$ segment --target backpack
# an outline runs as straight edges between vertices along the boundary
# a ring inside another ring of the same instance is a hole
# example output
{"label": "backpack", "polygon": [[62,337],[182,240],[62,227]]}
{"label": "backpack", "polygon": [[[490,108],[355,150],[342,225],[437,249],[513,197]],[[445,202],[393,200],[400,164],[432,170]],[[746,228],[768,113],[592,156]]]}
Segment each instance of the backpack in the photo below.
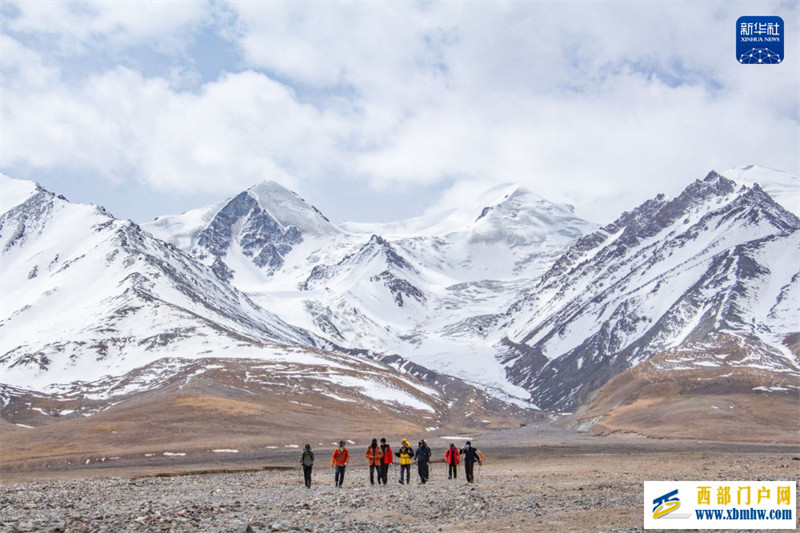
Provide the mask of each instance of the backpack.
{"label": "backpack", "polygon": [[301,462],[304,466],[313,466],[314,460],[314,455],[312,451],[308,450],[307,450],[303,452]]}

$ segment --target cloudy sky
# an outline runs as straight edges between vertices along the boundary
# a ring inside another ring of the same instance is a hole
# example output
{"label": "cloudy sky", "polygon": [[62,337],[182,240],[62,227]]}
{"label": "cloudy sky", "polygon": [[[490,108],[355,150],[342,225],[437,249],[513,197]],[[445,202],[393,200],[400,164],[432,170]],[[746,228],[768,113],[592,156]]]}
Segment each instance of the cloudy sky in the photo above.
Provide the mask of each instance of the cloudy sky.
{"label": "cloudy sky", "polygon": [[[576,204],[586,216],[603,221],[659,192],[673,194],[708,171],[753,163],[798,174],[798,55],[798,11],[797,2],[467,2],[385,2],[377,3],[189,1],[139,2],[2,1],[2,121],[0,129],[0,171],[14,177],[33,179],[72,200],[103,204],[117,216],[142,221],[218,201],[265,179],[279,181],[316,205],[334,221],[391,221],[462,202],[494,184],[515,181],[551,200]],[[786,59],[781,65],[740,65],[735,58],[735,23],[742,15],[778,15],[786,24]]]}

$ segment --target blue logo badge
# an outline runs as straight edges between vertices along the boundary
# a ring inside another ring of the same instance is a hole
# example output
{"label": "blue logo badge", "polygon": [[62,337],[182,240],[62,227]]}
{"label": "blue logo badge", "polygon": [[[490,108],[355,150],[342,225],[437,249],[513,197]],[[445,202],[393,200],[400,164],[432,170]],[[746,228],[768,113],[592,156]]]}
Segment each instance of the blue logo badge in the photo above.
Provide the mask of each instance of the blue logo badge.
{"label": "blue logo badge", "polygon": [[780,64],[784,58],[784,24],[781,17],[773,16],[743,16],[736,21],[736,50],[737,60],[743,64]]}
{"label": "blue logo badge", "polygon": [[678,488],[653,500],[653,518],[656,519],[661,518],[674,511],[680,507],[680,500],[678,496]]}

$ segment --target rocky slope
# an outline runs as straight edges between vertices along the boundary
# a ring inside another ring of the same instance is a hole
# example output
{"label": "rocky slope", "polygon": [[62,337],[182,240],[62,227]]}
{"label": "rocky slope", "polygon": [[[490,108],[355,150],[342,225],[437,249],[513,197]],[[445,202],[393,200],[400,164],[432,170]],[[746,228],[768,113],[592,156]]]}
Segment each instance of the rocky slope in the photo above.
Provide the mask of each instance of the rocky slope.
{"label": "rocky slope", "polygon": [[97,206],[73,204],[37,186],[3,177],[3,189],[25,189],[0,217],[0,249],[2,253],[2,315],[0,319],[0,369],[6,384],[30,387],[77,381],[91,381],[107,374],[121,374],[167,356],[200,357],[209,353],[234,355],[237,345],[272,343],[314,346],[320,341],[301,329],[291,326],[216,276],[213,271],[174,247],[154,238],[133,222],[118,220]]}
{"label": "rocky slope", "polygon": [[[276,401],[301,422],[297,428],[269,418],[288,433],[325,422],[301,417],[295,404],[278,393],[289,386],[331,412],[370,401],[368,391],[387,392],[376,384],[420,380],[433,392],[400,386],[421,409],[378,408],[389,424],[429,427],[481,427],[476,418],[513,425],[532,406],[564,411],[592,412],[578,423],[589,425],[617,407],[592,395],[619,375],[663,353],[692,353],[707,374],[685,373],[691,384],[724,377],[732,360],[713,357],[719,346],[744,346],[733,371],[751,379],[751,390],[769,386],[775,371],[786,377],[798,371],[797,317],[800,311],[800,220],[755,184],[759,168],[733,170],[738,183],[714,172],[690,185],[676,198],[657,196],[601,229],[576,217],[568,206],[554,204],[516,186],[502,186],[486,192],[466,207],[392,224],[345,224],[338,228],[298,196],[274,183],[264,182],[216,205],[158,219],[144,227],[116,219],[99,207],[73,204],[33,184],[4,177],[0,239],[3,263],[0,349],[4,427],[20,431],[30,425],[75,424],[115,411],[114,402],[138,399],[166,412],[196,376],[212,377],[201,396],[218,397],[211,391],[243,389],[221,403],[234,411],[253,394],[263,406]],[[266,372],[282,377],[287,355],[296,349],[321,362],[293,366],[285,381],[265,377]],[[772,172],[768,187],[785,202],[791,200],[792,181]],[[348,358],[348,378],[334,379],[321,368],[337,368],[336,358]],[[366,420],[354,409],[350,421],[354,429]],[[463,404],[462,396],[479,402],[481,412]],[[257,390],[248,388],[256,374],[264,381]],[[134,418],[143,413],[130,406],[123,411]],[[601,398],[620,396],[606,387]],[[635,404],[634,393],[620,401]]]}
{"label": "rocky slope", "polygon": [[[434,370],[453,375],[520,398],[528,398],[527,392],[507,382],[505,371],[495,358],[498,335],[491,336],[496,319],[517,297],[524,280],[537,276],[573,241],[595,226],[576,217],[568,206],[555,204],[517,186],[503,185],[485,192],[465,207],[391,224],[343,224],[341,229],[330,225],[319,212],[276,184],[267,181],[223,203],[177,216],[161,217],[145,227],[158,237],[182,247],[189,254],[215,267],[218,273],[265,308],[280,308],[282,317],[336,344],[351,349],[398,354]],[[243,244],[262,222],[266,211],[277,224],[268,223],[264,232],[283,244],[280,261],[263,267],[253,264],[258,255]],[[290,219],[279,215],[288,204],[294,216]],[[291,243],[282,243],[287,231],[296,237]],[[267,201],[269,196],[293,201]]]}
{"label": "rocky slope", "polygon": [[505,361],[511,380],[531,391],[538,406],[570,411],[616,375],[665,350],[690,342],[713,341],[722,333],[752,340],[759,357],[797,368],[796,356],[784,345],[784,339],[796,332],[800,289],[800,263],[796,260],[800,246],[800,220],[772,200],[759,186],[740,186],[712,171],[705,179],[696,181],[671,200],[661,195],[622,215],[617,221],[578,240],[507,313],[508,319],[501,327],[507,332]]}
{"label": "rocky slope", "polygon": [[721,333],[714,340],[686,343],[659,354],[616,376],[601,388],[590,395],[587,401],[570,417],[568,423],[577,428],[588,429],[594,434],[633,433],[659,438],[698,438],[707,440],[800,443],[800,384],[799,357],[792,360],[775,354],[772,348],[760,344],[759,340]]}
{"label": "rocky slope", "polygon": [[93,381],[65,384],[44,393],[0,384],[0,446],[3,450],[0,470],[67,468],[110,461],[116,466],[146,464],[163,457],[180,457],[192,461],[213,460],[226,453],[247,455],[274,449],[296,448],[306,442],[332,444],[346,438],[362,443],[378,434],[399,439],[401,435],[425,436],[512,427],[541,418],[541,414],[525,407],[501,401],[459,380],[431,372],[396,358],[379,361],[348,355],[294,347],[240,348],[239,358],[162,359],[125,374]]}

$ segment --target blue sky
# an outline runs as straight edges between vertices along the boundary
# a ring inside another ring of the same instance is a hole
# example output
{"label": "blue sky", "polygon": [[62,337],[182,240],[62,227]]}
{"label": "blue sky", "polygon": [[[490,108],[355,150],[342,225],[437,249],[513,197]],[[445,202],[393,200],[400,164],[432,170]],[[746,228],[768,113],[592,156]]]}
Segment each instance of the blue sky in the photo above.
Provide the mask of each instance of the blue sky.
{"label": "blue sky", "polygon": [[[319,207],[332,221],[389,221],[457,204],[500,182],[517,182],[551,200],[575,204],[583,215],[603,222],[661,191],[671,195],[708,171],[753,163],[799,174],[797,2],[468,2],[307,3],[303,2],[48,2],[4,0],[2,9],[2,122],[0,130],[0,172],[37,181],[72,200],[102,204],[119,217],[141,221],[218,201],[267,178],[280,182]],[[739,65],[735,59],[735,22],[741,15],[778,15],[786,23],[786,59],[781,65]]]}

